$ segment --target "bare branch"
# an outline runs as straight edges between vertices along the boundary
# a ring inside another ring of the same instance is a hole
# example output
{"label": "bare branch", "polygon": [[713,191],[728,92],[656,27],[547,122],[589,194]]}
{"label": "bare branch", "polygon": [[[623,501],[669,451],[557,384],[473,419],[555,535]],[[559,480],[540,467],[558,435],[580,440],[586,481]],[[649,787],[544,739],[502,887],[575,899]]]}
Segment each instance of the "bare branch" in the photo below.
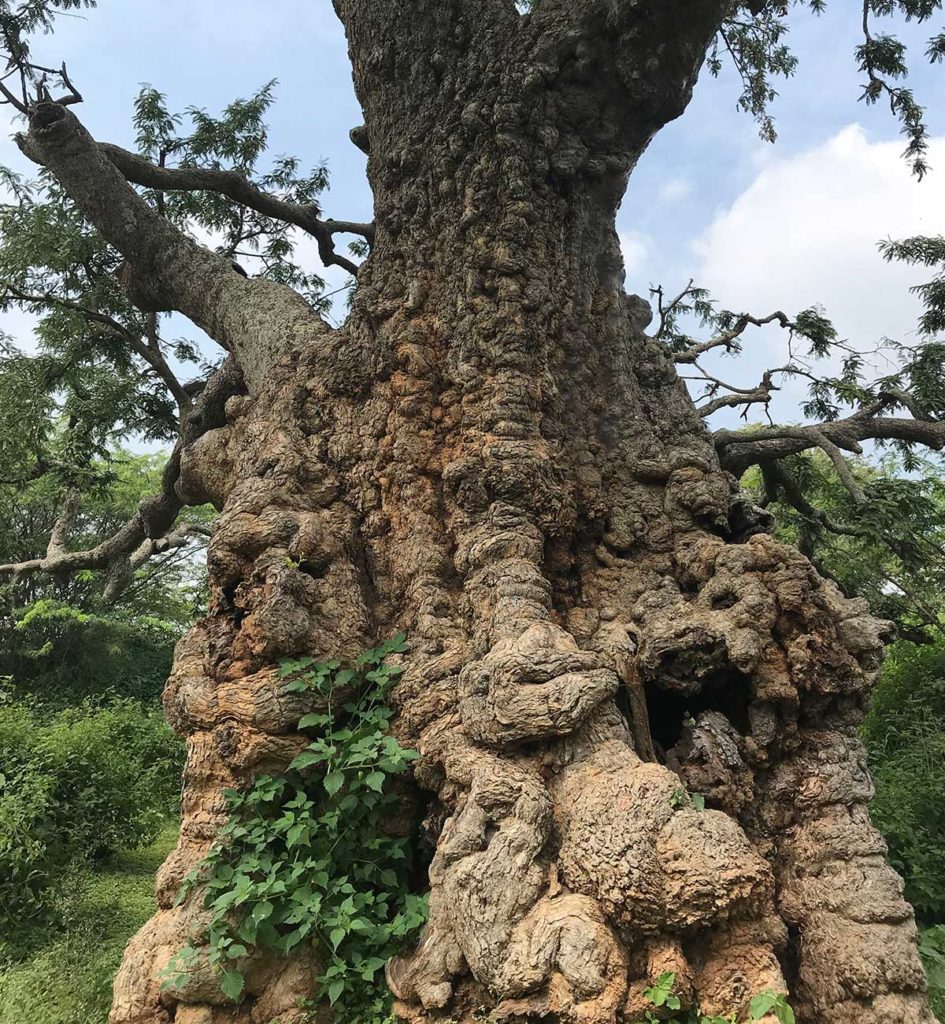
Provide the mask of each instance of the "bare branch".
{"label": "bare branch", "polygon": [[732,351],[732,343],[743,334],[749,325],[760,327],[776,321],[784,329],[792,329],[793,325],[789,318],[781,311],[776,311],[765,317],[757,318],[748,314],[740,314],[732,328],[704,342],[694,344],[689,348],[673,354],[673,358],[676,363],[693,364],[703,354],[714,349],[723,347],[728,351]]}
{"label": "bare branch", "polygon": [[[773,392],[780,389],[773,382],[774,374],[798,372],[791,366],[766,370],[757,386],[749,388],[740,388],[724,381],[707,372],[697,361],[694,366],[700,371],[698,376],[681,375],[681,379],[703,381],[709,385],[703,397],[711,399],[696,407],[702,419],[723,408],[744,406],[741,418],[746,419],[749,408],[755,404],[763,404],[767,407],[771,400]],[[722,389],[730,393],[712,398]]]}
{"label": "bare branch", "polygon": [[656,340],[662,338],[667,328],[669,320],[673,313],[686,298],[692,293],[693,279],[690,278],[685,288],[675,298],[664,304],[664,293],[661,285],[651,289],[651,293],[657,296],[657,310],[660,317],[660,322],[655,335]]}
{"label": "bare branch", "polygon": [[359,267],[354,262],[335,252],[333,235],[346,233],[359,235],[373,244],[374,224],[319,219],[319,208],[313,204],[302,205],[288,202],[261,191],[237,171],[189,167],[170,168],[153,164],[144,158],[112,144],[100,143],[99,148],[130,182],[159,192],[176,191],[213,191],[224,195],[236,202],[263,215],[295,225],[314,237],[318,245],[319,257],[325,266],[338,265],[356,277]]}
{"label": "bare branch", "polygon": [[[11,39],[10,35],[4,33],[8,56],[6,73],[0,81],[0,94],[23,115],[28,115],[35,102],[53,102],[62,106],[72,105],[82,102],[83,98],[70,79],[64,62],[59,69],[46,67],[33,63],[25,58],[26,51]],[[59,80],[67,91],[62,97],[54,98],[50,92],[48,84],[50,78]],[[20,80],[21,97],[17,97],[2,81],[15,74]],[[35,96],[30,95],[30,85],[34,88]]]}

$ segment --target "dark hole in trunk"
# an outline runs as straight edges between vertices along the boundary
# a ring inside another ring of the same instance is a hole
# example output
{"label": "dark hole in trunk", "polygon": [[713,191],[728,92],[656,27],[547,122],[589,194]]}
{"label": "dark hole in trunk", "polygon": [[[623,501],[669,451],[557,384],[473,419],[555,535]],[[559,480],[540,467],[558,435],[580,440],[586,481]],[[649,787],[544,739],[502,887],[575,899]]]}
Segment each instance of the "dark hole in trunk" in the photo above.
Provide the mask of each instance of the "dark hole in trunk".
{"label": "dark hole in trunk", "polygon": [[411,891],[422,894],[430,890],[429,869],[433,859],[445,815],[437,815],[435,821],[428,821],[428,817],[437,805],[433,796],[425,791],[420,791],[417,818],[418,825],[414,834],[414,840],[410,845],[410,867]]}
{"label": "dark hole in trunk", "polygon": [[237,581],[223,587],[221,591],[222,599],[221,603],[224,607],[229,609],[233,622],[237,629],[240,627],[247,614],[246,610],[236,605],[236,599],[240,583]]}
{"label": "dark hole in trunk", "polygon": [[735,728],[744,735],[750,731],[748,712],[751,694],[749,677],[730,667],[713,673],[703,681],[698,692],[687,694],[665,689],[654,682],[646,682],[645,689],[650,730],[659,754],[673,747],[681,738],[685,720],[689,718],[698,719],[699,714],[705,711],[717,711],[725,715]]}
{"label": "dark hole in trunk", "polygon": [[781,955],[780,960],[784,978],[790,992],[795,993],[798,982],[801,946],[799,926],[788,924],[788,940],[785,949]]}
{"label": "dark hole in trunk", "polygon": [[298,563],[298,571],[314,579],[321,579],[326,577],[330,562],[311,559],[303,560]]}

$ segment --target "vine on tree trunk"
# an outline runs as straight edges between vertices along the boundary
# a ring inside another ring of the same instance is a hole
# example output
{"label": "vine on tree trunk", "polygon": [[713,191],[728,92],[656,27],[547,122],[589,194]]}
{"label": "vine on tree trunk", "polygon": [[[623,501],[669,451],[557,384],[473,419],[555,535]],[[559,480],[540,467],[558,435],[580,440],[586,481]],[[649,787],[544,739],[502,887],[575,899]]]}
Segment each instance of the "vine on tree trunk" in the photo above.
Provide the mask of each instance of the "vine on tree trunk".
{"label": "vine on tree trunk", "polygon": [[230,815],[219,840],[199,867],[184,879],[178,903],[200,887],[209,919],[199,945],[189,944],[177,953],[164,973],[163,990],[182,994],[209,969],[226,998],[238,1004],[244,996],[245,974],[267,952],[283,956],[312,946],[318,963],[319,999],[332,1004],[337,1023],[377,1024],[390,1018],[390,995],[376,979],[388,959],[414,937],[427,919],[426,897],[411,892],[411,840],[390,834],[399,801],[385,786],[391,777],[402,774],[419,754],[400,745],[388,731],[393,712],[386,702],[388,692],[404,669],[385,658],[407,651],[402,633],[377,648],[361,653],[354,668],[343,668],[340,661],[282,660],[280,673],[288,693],[309,693],[325,700],[327,707],[302,717],[298,728],[316,735],[282,775],[260,775],[248,791],[227,790]]}
{"label": "vine on tree trunk", "polygon": [[[653,986],[643,990],[643,997],[654,1006],[658,1012],[647,1011],[644,1024],[737,1024],[739,1015],[734,1011],[726,1015],[704,1014],[696,1004],[684,1010],[684,1016],[665,1017],[665,1010],[678,1011],[683,1009],[682,1000],[676,991],[677,974],[672,971],[663,971]],[[748,1021],[753,1022],[774,1019],[780,1024],[795,1024],[795,1016],[785,994],[766,990],[752,997],[748,1011]]]}

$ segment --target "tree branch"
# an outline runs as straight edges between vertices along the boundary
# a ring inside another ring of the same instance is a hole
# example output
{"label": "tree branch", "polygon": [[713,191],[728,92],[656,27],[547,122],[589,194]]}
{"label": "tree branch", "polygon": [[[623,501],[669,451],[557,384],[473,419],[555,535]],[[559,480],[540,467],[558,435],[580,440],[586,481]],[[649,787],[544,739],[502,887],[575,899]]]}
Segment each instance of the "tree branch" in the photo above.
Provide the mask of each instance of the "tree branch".
{"label": "tree branch", "polygon": [[791,506],[814,525],[823,527],[830,532],[843,536],[864,536],[867,531],[836,521],[825,512],[817,508],[806,499],[801,489],[780,462],[773,461],[762,463],[761,468],[767,492],[771,498],[775,496],[774,492],[779,491]]}
{"label": "tree branch", "polygon": [[154,323],[155,314],[149,315],[152,321],[151,334],[147,344],[114,318],[76,302],[48,293],[29,293],[8,282],[0,282],[2,292],[20,302],[35,305],[64,308],[78,313],[90,322],[101,326],[120,338],[141,358],[146,362],[165,385],[177,403],[181,415],[185,416],[191,406],[190,396],[170,368],[160,348]]}
{"label": "tree branch", "polygon": [[304,345],[331,329],[296,292],[287,287],[262,278],[249,279],[236,273],[225,259],[203,248],[155,211],[133,189],[68,108],[44,102],[31,108],[29,135],[16,137],[24,153],[50,170],[85,216],[126,259],[122,282],[132,300],[144,310],[176,310],[187,316],[236,357],[251,388],[259,385],[269,367],[287,352]]}
{"label": "tree branch", "polygon": [[236,171],[191,167],[169,168],[157,165],[116,145],[100,143],[99,148],[130,182],[159,192],[176,191],[211,191],[219,193],[256,212],[297,226],[316,239],[321,262],[326,266],[338,265],[356,277],[359,267],[354,262],[335,252],[333,235],[345,233],[358,235],[373,243],[374,224],[318,218],[319,210],[315,204],[302,205],[288,202],[263,192]]}
{"label": "tree branch", "polygon": [[46,559],[54,560],[68,553],[68,538],[72,530],[79,510],[80,494],[77,488],[70,488],[65,491],[61,510],[51,531],[46,553]]}
{"label": "tree branch", "polygon": [[[583,39],[593,39],[593,62],[584,62],[583,77],[599,76],[598,83],[611,97],[622,93],[622,106],[634,110],[636,125],[647,135],[681,114],[687,105],[710,44],[731,9],[731,0],[592,0],[540,0],[535,6],[527,29],[534,42],[534,61],[551,66],[572,65],[576,45]],[[645,61],[646,73],[639,70]]]}
{"label": "tree branch", "polygon": [[880,402],[844,419],[807,426],[778,426],[737,430],[720,429],[712,435],[722,466],[738,477],[751,465],[779,460],[811,448],[820,447],[832,458],[842,449],[856,453],[861,451],[860,442],[866,440],[895,440],[923,445],[936,451],[945,450],[945,421],[877,416],[876,411],[884,405]]}
{"label": "tree branch", "polygon": [[176,491],[183,451],[201,436],[224,422],[224,406],[227,399],[242,389],[242,375],[234,362],[228,359],[208,380],[183,425],[181,435],[163,471],[161,491],[141,500],[135,514],[112,535],[92,548],[79,551],[68,551],[67,537],[78,510],[78,492],[71,492],[67,495],[44,556],[16,563],[0,564],[0,575],[17,577],[38,573],[70,573],[82,570],[104,571],[107,578],[104,598],[112,603],[132,581],[135,569],[154,554],[180,546],[197,533],[203,533],[202,528],[185,526],[170,532],[183,504]]}
{"label": "tree branch", "polygon": [[[760,327],[776,321],[784,329],[791,329],[793,325],[789,318],[781,311],[776,311],[765,317],[757,318],[748,314],[741,314],[732,328],[704,342],[694,344],[689,348],[673,354],[673,358],[676,363],[687,364],[693,364],[702,354],[717,348],[724,347],[727,351],[731,351],[732,343],[743,334],[749,325]],[[688,290],[675,301],[676,303],[687,294]]]}

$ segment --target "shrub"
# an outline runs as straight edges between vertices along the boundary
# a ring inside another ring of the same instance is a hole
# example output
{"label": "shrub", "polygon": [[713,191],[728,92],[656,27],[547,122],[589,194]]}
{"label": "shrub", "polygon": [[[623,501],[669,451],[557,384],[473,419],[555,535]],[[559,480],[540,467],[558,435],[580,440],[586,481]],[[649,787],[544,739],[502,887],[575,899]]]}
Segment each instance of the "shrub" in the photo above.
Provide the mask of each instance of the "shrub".
{"label": "shrub", "polygon": [[98,709],[86,704],[46,718],[22,702],[0,706],[0,908],[0,935],[25,921],[41,922],[49,915],[54,887],[74,868],[120,848],[132,848],[152,842],[173,805],[182,761],[182,746],[156,712],[143,710],[136,702],[124,700]]}
{"label": "shrub", "polygon": [[92,700],[99,702],[130,697],[149,704],[157,703],[170,668],[173,646],[181,632],[180,626],[151,617],[123,615],[115,610],[106,615],[89,612],[61,601],[41,598],[25,609],[16,609],[0,615],[0,676],[10,676],[8,686],[14,698],[40,701],[50,711]]}
{"label": "shrub", "polygon": [[176,841],[176,827],[165,827],[154,844],[145,850],[108,859],[90,872],[84,869],[71,876],[68,891],[62,894],[59,907],[62,927],[53,941],[30,957],[4,962],[0,954],[0,1024],[107,1024],[112,992],[112,982],[127,941],[156,909],[153,892],[155,871]]}
{"label": "shrub", "polygon": [[922,647],[900,641],[893,648],[862,733],[868,748],[877,794],[870,810],[874,821],[888,842],[891,861],[906,881],[906,896],[926,924],[945,921],[945,728],[945,641]]}
{"label": "shrub", "polygon": [[922,930],[920,952],[928,977],[930,1005],[939,1022],[945,1020],[945,926],[936,926]]}

